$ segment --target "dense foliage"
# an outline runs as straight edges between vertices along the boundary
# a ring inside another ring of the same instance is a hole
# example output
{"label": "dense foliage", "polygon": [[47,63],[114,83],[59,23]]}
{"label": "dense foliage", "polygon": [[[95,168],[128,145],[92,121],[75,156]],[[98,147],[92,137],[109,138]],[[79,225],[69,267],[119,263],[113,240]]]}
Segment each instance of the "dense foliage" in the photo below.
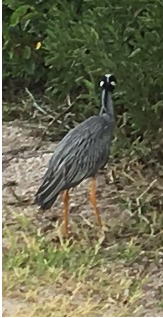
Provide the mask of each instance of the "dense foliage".
{"label": "dense foliage", "polygon": [[[3,86],[22,88],[26,86],[33,88],[38,87],[55,100],[63,100],[68,92],[74,96],[82,92],[83,104],[90,106],[93,102],[97,102],[97,80],[100,75],[106,72],[114,72],[118,81],[118,88],[115,96],[118,112],[122,112],[123,104],[123,115],[121,121],[122,126],[128,122],[133,132],[157,131],[162,126],[163,120],[163,10],[163,0],[122,0],[118,2],[105,0],[59,0],[53,1],[33,0],[3,0]],[[39,40],[42,44],[41,48],[36,50],[36,44]]]}

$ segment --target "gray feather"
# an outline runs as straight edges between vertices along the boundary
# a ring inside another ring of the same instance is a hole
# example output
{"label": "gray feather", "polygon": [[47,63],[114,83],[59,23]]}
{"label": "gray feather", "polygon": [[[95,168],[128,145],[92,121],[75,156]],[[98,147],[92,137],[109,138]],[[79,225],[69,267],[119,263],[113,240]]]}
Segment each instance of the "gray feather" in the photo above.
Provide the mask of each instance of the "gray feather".
{"label": "gray feather", "polygon": [[59,143],[55,149],[55,151],[50,160],[48,169],[45,175],[43,183],[36,194],[36,202],[44,208],[49,208],[48,202],[53,201],[53,197],[57,198],[58,194],[66,189],[69,189],[76,186],[83,180],[95,175],[99,169],[105,165],[108,159],[109,155],[110,144],[112,139],[112,134],[114,123],[112,120],[108,120],[108,117],[102,116],[92,116],[71,130],[69,132]]}

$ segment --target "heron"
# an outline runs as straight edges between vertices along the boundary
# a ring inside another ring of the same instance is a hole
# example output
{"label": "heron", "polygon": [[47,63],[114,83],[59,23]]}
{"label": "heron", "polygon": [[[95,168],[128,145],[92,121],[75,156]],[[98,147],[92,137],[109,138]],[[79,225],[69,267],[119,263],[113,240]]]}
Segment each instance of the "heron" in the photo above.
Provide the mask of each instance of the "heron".
{"label": "heron", "polygon": [[64,233],[67,237],[69,236],[68,225],[68,217],[69,211],[68,207],[69,199],[69,190],[77,186],[84,180],[89,178],[91,179],[90,196],[90,201],[94,210],[98,225],[102,228],[102,222],[97,205],[96,196],[96,175],[99,169],[104,168],[109,158],[115,123],[112,95],[117,82],[116,77],[112,74],[107,74],[102,76],[99,82],[99,85],[101,89],[101,107],[99,115],[93,115],[80,123],[68,132],[58,144],[49,162],[48,168],[43,178],[43,182],[35,195],[35,202],[43,211],[51,208],[60,194],[63,194],[63,229]]}

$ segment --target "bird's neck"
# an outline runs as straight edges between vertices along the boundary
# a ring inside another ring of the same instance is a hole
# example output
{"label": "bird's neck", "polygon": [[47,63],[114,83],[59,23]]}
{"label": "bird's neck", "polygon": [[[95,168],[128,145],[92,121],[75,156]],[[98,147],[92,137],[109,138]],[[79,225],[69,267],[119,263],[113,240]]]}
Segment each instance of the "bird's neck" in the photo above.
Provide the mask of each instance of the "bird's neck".
{"label": "bird's neck", "polygon": [[101,105],[100,116],[107,115],[109,116],[109,119],[114,121],[114,114],[113,103],[111,95],[111,94],[112,93],[107,90],[103,89],[101,97]]}

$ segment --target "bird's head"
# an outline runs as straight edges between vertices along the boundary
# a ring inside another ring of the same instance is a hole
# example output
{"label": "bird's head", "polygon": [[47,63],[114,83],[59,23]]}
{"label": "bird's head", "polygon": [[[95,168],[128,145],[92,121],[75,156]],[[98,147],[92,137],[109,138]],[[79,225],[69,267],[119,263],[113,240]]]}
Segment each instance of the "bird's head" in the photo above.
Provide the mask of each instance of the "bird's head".
{"label": "bird's head", "polygon": [[116,85],[117,81],[114,75],[110,74],[105,74],[107,75],[102,76],[100,80],[100,87],[103,89],[105,89],[111,92],[113,92],[114,89]]}

